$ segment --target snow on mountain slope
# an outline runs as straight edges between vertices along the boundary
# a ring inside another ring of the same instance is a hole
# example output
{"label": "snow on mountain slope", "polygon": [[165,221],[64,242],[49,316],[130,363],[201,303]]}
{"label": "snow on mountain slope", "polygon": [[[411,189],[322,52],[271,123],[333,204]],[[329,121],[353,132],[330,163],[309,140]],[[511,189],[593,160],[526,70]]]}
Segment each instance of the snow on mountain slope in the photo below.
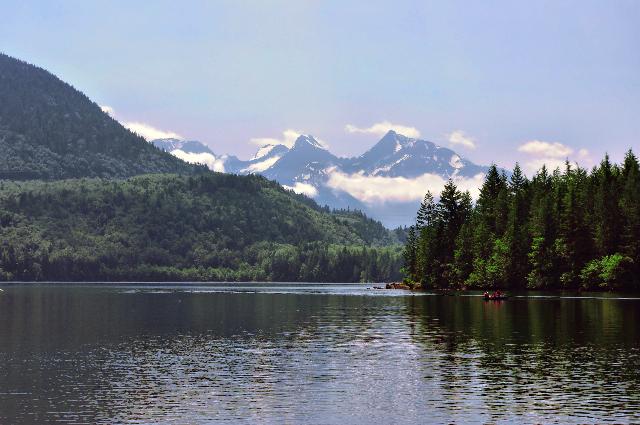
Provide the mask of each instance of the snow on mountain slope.
{"label": "snow on mountain slope", "polygon": [[196,141],[187,141],[179,139],[171,138],[165,139],[156,139],[150,142],[157,147],[168,152],[171,152],[178,149],[184,152],[195,153],[207,153],[214,154],[207,146],[200,142]]}
{"label": "snow on mountain slope", "polygon": [[[424,140],[407,137],[390,130],[383,138],[362,155],[352,158],[340,158],[335,156],[320,142],[312,136],[300,135],[291,148],[280,144],[270,144],[260,147],[252,159],[243,161],[234,156],[217,157],[209,150],[214,159],[213,166],[230,173],[243,174],[258,173],[277,181],[287,188],[314,198],[320,204],[326,204],[334,208],[348,208],[359,209],[391,226],[410,224],[413,220],[417,206],[428,189],[437,194],[448,179],[452,179],[464,190],[476,191],[481,183],[487,167],[477,165],[449,149]],[[171,140],[153,144],[157,146],[168,146],[172,153],[182,156],[189,142]],[[193,144],[194,154],[205,145],[198,146]],[[209,165],[209,161],[201,160],[205,163]]]}
{"label": "snow on mountain slope", "polygon": [[197,164],[205,164],[210,170],[221,172],[225,172],[224,162],[226,157],[218,157],[205,145],[197,141],[188,141],[172,138],[167,139],[158,139],[151,141],[152,144],[161,149],[166,151],[179,158],[187,162]]}
{"label": "snow on mountain slope", "polygon": [[436,174],[444,178],[452,178],[457,176],[472,177],[485,171],[486,167],[478,166],[462,158],[450,149],[438,146],[428,141],[406,137],[391,130],[373,147],[362,155],[353,159],[343,171],[353,173],[362,171],[366,174],[393,177],[416,177],[429,173]]}

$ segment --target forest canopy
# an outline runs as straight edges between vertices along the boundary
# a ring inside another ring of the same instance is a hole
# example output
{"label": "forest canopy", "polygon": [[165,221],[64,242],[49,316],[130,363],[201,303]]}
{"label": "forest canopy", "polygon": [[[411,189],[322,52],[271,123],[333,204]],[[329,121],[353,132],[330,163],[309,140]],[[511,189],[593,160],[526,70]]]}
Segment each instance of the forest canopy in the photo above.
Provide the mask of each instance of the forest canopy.
{"label": "forest canopy", "polygon": [[398,235],[357,211],[329,211],[308,198],[285,190],[278,184],[258,176],[240,176],[208,172],[194,176],[162,175],[144,175],[125,180],[81,179],[50,182],[35,181],[23,182],[0,181],[0,280],[41,281],[259,281],[383,281],[398,279],[402,261]]}
{"label": "forest canopy", "polygon": [[640,290],[640,172],[637,158],[630,149],[620,165],[612,164],[608,156],[591,171],[566,163],[564,169],[551,172],[544,166],[530,181],[517,164],[509,179],[494,166],[490,168],[480,192],[479,198],[474,205],[469,194],[460,192],[452,181],[448,182],[437,203],[428,192],[418,211],[415,225],[410,228],[408,240],[404,250],[404,276],[407,281],[419,283],[428,288],[464,288]]}
{"label": "forest canopy", "polygon": [[0,53],[0,179],[22,180],[37,179],[62,179],[84,177],[120,178],[149,173],[166,173],[191,174],[205,172],[207,167],[188,164],[148,143],[144,139],[125,128],[82,93],[45,70]]}

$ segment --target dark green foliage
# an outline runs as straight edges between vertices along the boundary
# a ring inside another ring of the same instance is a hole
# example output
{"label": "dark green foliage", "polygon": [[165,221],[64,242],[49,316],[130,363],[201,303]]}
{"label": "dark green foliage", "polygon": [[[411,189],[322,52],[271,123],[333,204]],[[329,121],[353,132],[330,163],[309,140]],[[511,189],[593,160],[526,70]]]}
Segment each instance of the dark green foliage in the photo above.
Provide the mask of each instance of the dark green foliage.
{"label": "dark green foliage", "polygon": [[459,274],[454,264],[455,259],[462,260],[462,252],[456,252],[456,240],[471,211],[471,198],[469,194],[459,192],[453,182],[449,181],[445,186],[438,203],[434,203],[432,196],[428,192],[420,208],[418,215],[418,222],[415,227],[410,228],[410,234],[404,253],[405,264],[404,271],[407,280],[420,283],[426,287],[444,287]]}
{"label": "dark green foliage", "polygon": [[[629,150],[622,166],[613,165],[607,157],[589,173],[566,162],[564,170],[555,170],[551,175],[545,166],[529,182],[517,164],[509,180],[499,173],[496,167],[490,167],[475,207],[449,182],[435,207],[437,217],[432,223],[418,227],[413,244],[406,244],[404,272],[407,280],[419,282],[432,287],[510,288],[640,290],[640,166],[634,154]],[[424,205],[418,214],[418,223],[423,223]]]}
{"label": "dark green foliage", "polygon": [[16,182],[0,181],[0,280],[67,280],[108,281],[131,280],[147,281],[160,280],[236,281],[257,280],[290,281],[383,281],[398,279],[402,259],[395,235],[361,213],[342,211],[327,212],[308,199],[285,190],[277,184],[260,177],[208,173],[196,176],[148,175],[117,181],[96,179],[66,180],[54,182]]}
{"label": "dark green foliage", "polygon": [[203,171],[203,167],[188,164],[156,148],[140,137],[132,133],[103,111],[83,94],[44,70],[0,53],[0,179],[26,180],[33,179],[54,179],[84,177],[125,177],[147,173],[168,173],[191,174]]}
{"label": "dark green foliage", "polygon": [[429,226],[435,218],[435,205],[434,200],[432,194],[428,191],[425,196],[421,204],[417,214],[416,223],[416,228],[421,229],[422,227]]}

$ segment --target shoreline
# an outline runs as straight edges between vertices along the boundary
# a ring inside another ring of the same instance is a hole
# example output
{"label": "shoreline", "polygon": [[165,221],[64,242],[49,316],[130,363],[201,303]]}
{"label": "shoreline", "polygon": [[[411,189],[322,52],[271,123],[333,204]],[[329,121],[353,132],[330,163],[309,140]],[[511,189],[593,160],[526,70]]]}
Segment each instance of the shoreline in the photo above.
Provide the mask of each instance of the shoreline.
{"label": "shoreline", "polygon": [[486,291],[491,292],[499,290],[508,294],[526,292],[541,292],[564,293],[572,293],[578,295],[585,293],[629,294],[636,294],[640,295],[640,291],[633,291],[629,290],[619,291],[614,291],[606,289],[588,289],[578,288],[574,289],[550,288],[518,288],[514,289],[506,288],[444,288],[440,289],[436,288],[424,288],[418,284],[413,285],[401,282],[389,282],[383,287],[374,287],[374,289],[385,290],[405,290],[415,292],[429,292],[440,295],[454,296],[460,293],[477,292],[482,292]]}
{"label": "shoreline", "polygon": [[580,295],[585,293],[604,294],[629,294],[640,295],[640,291],[614,291],[603,289],[571,289],[549,288],[519,288],[515,289],[495,288],[441,288],[425,288],[417,284],[413,285],[401,282],[320,282],[286,281],[0,281],[0,293],[2,287],[29,286],[34,285],[57,286],[99,286],[103,285],[124,286],[207,286],[277,285],[288,286],[306,285],[321,286],[342,285],[365,286],[373,290],[401,290],[413,292],[427,292],[438,295],[449,296],[454,296],[468,293],[501,290],[509,295],[528,292],[533,292]]}

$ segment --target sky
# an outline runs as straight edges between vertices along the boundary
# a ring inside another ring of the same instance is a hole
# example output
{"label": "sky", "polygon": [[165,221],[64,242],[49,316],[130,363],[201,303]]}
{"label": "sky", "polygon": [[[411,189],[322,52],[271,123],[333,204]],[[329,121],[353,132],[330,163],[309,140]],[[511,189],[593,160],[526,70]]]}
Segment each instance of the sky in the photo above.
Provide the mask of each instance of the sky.
{"label": "sky", "polygon": [[545,162],[553,164],[568,159],[590,167],[607,152],[618,161],[629,147],[640,152],[640,1],[420,1],[151,1],[37,1],[19,2],[2,0],[3,23],[0,27],[0,51],[45,68],[85,93],[122,122],[150,137],[168,135],[203,141],[219,154],[232,153],[247,159],[257,150],[256,145],[271,139],[288,140],[297,133],[312,134],[326,143],[339,156],[357,156],[369,148],[390,128],[449,147],[477,163],[511,167],[517,160],[530,170]]}

